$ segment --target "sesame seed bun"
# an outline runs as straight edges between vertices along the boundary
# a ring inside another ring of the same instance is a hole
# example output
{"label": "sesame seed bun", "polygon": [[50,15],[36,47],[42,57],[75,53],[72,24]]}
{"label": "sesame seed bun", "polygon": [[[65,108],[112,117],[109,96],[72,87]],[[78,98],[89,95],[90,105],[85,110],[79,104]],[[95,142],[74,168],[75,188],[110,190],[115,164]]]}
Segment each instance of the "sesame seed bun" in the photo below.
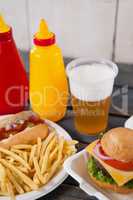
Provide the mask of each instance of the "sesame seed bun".
{"label": "sesame seed bun", "polygon": [[118,127],[120,128],[115,128],[109,131],[102,137],[101,142],[102,147],[105,153],[112,158],[120,161],[129,162],[133,162],[133,130],[126,128]]}

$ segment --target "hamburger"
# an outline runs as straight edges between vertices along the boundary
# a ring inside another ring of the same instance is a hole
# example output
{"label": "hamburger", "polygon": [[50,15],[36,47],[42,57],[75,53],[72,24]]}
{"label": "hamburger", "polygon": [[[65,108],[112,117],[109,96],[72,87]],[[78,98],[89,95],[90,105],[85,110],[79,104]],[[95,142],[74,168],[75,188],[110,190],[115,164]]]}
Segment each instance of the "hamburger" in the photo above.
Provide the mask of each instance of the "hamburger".
{"label": "hamburger", "polygon": [[104,189],[108,189],[118,193],[127,194],[133,192],[133,130],[127,128],[123,128],[119,127],[121,128],[115,128],[109,131],[106,134],[105,133],[101,139],[95,141],[89,145],[86,149],[86,150],[89,154],[88,165],[88,172],[90,177],[95,184],[100,187]]}

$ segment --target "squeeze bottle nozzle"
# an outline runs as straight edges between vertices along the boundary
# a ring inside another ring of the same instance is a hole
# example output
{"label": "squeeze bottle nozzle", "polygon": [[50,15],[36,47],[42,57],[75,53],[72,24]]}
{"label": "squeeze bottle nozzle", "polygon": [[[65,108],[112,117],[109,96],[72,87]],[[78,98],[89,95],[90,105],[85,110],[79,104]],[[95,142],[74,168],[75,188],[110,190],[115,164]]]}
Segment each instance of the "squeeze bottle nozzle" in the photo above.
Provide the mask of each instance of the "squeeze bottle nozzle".
{"label": "squeeze bottle nozzle", "polygon": [[1,14],[0,16],[0,33],[4,33],[10,31],[10,26],[7,25],[2,16]]}
{"label": "squeeze bottle nozzle", "polygon": [[49,31],[48,25],[47,24],[45,20],[43,19],[41,19],[40,22],[38,31],[35,35],[36,38],[39,39],[48,39],[52,37],[53,37],[53,33]]}

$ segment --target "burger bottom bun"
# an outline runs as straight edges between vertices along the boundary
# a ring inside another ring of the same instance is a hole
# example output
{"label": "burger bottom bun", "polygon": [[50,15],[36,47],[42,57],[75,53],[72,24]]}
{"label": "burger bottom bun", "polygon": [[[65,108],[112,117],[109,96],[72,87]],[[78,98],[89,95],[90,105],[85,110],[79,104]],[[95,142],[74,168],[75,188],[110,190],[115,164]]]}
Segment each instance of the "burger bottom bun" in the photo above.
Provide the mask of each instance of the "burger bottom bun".
{"label": "burger bottom bun", "polygon": [[123,188],[125,187],[120,187],[116,185],[111,184],[103,182],[100,181],[96,179],[96,178],[89,174],[90,177],[94,183],[96,185],[103,189],[108,190],[110,190],[114,192],[122,194],[126,194],[133,193],[133,189]]}

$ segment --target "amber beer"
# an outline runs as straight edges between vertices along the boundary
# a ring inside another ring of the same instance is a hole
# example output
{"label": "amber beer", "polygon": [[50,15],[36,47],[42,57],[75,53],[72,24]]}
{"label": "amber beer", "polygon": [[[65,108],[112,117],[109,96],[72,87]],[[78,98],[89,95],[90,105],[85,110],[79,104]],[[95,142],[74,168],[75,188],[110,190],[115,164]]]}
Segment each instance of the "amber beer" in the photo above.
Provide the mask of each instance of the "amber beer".
{"label": "amber beer", "polygon": [[106,128],[108,120],[108,115],[110,104],[110,102],[111,98],[109,97],[103,100],[94,102],[87,102],[80,100],[73,96],[72,97],[72,103],[74,112],[75,120],[75,126],[76,128],[79,132],[89,134],[89,133],[94,134],[99,133],[99,130],[104,131]]}
{"label": "amber beer", "polygon": [[85,134],[94,135],[104,131],[106,129],[108,121],[108,116],[110,105],[111,100],[111,96],[113,88],[114,80],[118,72],[118,69],[116,65],[110,61],[88,61],[88,59],[79,59],[72,61],[67,67],[67,73],[69,78],[71,94],[72,94],[72,103],[74,114],[74,121],[76,129],[82,134]]}

